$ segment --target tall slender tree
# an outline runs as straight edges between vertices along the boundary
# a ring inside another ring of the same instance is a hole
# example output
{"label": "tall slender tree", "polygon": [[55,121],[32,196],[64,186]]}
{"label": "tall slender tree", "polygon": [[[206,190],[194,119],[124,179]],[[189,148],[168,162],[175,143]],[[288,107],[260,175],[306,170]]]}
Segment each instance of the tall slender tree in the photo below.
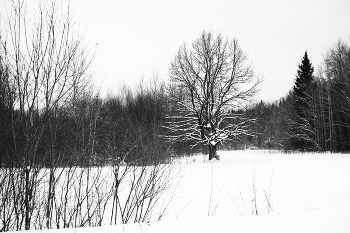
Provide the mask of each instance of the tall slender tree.
{"label": "tall slender tree", "polygon": [[290,131],[291,141],[293,145],[296,149],[308,150],[318,148],[317,144],[315,140],[315,127],[313,113],[313,106],[312,102],[313,98],[313,91],[315,86],[314,79],[313,75],[314,69],[309,59],[308,55],[306,51],[300,65],[298,70],[297,75],[293,89],[293,110],[294,110],[291,114]]}

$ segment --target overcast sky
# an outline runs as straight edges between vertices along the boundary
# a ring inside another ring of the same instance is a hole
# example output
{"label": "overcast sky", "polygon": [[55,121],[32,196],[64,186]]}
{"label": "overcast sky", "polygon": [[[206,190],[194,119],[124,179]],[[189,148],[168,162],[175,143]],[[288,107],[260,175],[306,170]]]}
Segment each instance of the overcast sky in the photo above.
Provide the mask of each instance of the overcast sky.
{"label": "overcast sky", "polygon": [[[90,0],[71,0],[71,6],[74,12],[74,19],[78,21],[79,31],[85,34],[85,41],[88,45],[88,51],[96,50],[92,65],[94,78],[102,93],[110,92],[116,93],[124,83],[130,86],[136,85],[143,76],[146,83],[155,72],[162,79],[166,80],[168,76],[168,68],[180,46],[184,42],[190,45],[200,34],[204,30],[219,33],[228,38],[236,38],[253,63],[255,73],[263,77],[265,81],[260,87],[259,99],[270,100],[275,100],[285,95],[292,87],[299,64],[306,49],[316,70],[322,59],[323,55],[339,38],[350,42],[350,0],[228,0],[199,0],[195,1],[185,0],[168,1],[162,0],[131,0],[125,1]],[[0,8],[4,9],[4,5],[9,6],[6,0],[1,0]]]}

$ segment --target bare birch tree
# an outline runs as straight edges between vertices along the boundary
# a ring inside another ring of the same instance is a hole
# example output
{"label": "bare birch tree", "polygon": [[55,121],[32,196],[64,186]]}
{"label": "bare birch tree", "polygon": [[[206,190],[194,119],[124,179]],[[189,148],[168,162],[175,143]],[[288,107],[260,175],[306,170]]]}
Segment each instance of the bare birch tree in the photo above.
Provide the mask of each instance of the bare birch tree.
{"label": "bare birch tree", "polygon": [[[21,174],[20,179],[16,183],[21,184],[22,189],[18,190],[18,195],[24,195],[23,202],[18,205],[25,218],[19,221],[17,230],[22,229],[22,222],[26,230],[30,229],[33,212],[35,208],[36,188],[40,178],[40,164],[45,159],[39,151],[45,130],[50,132],[51,141],[45,157],[49,156],[53,162],[58,153],[55,149],[55,133],[61,122],[54,121],[57,110],[74,98],[75,90],[85,82],[87,69],[90,62],[84,52],[81,38],[74,34],[73,24],[70,18],[68,5],[64,14],[60,9],[61,5],[54,2],[40,2],[33,16],[27,17],[26,1],[20,0],[12,0],[10,4],[10,9],[8,14],[7,25],[1,39],[1,46],[4,53],[4,60],[8,68],[10,80],[13,85],[15,98],[12,102],[12,107],[16,114],[12,116],[11,129],[14,145],[13,160],[20,169]],[[48,205],[46,216],[51,216],[51,209]],[[54,169],[51,169],[50,177],[54,175]],[[49,203],[52,196],[49,191],[48,198]]]}
{"label": "bare birch tree", "polygon": [[333,134],[331,140],[333,150],[345,152],[350,150],[350,79],[350,45],[346,42],[339,40],[336,44],[327,51],[324,59],[325,71],[325,75],[331,88],[329,92],[329,102],[334,104],[332,104],[329,109],[330,119],[330,138],[331,136],[331,131]]}
{"label": "bare birch tree", "polygon": [[247,55],[243,52],[236,39],[231,40],[223,38],[220,34],[215,37],[212,33],[203,31],[198,39],[194,42],[190,48],[184,44],[180,48],[170,67],[170,80],[172,85],[170,89],[170,95],[175,104],[175,114],[168,117],[168,121],[165,127],[168,129],[169,133],[166,137],[169,141],[189,141],[193,142],[193,146],[200,144],[207,145],[209,150],[209,159],[215,158],[219,159],[216,153],[217,145],[227,139],[233,139],[242,134],[249,134],[248,123],[249,119],[240,114],[233,114],[233,110],[237,110],[256,93],[257,87],[261,80],[255,77],[251,65],[248,61]]}

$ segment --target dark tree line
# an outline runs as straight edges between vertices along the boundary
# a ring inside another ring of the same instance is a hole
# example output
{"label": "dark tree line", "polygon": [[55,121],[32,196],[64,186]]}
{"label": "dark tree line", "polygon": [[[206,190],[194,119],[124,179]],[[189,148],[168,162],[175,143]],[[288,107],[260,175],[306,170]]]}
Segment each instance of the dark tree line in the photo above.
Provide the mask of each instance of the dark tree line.
{"label": "dark tree line", "polygon": [[[76,165],[83,166],[92,166],[110,164],[116,161],[140,163],[154,163],[165,159],[169,146],[159,135],[163,132],[162,124],[167,108],[167,100],[163,84],[158,84],[152,88],[142,88],[135,92],[125,88],[119,96],[110,96],[103,99],[88,92],[81,95],[66,105],[51,111],[37,111],[30,120],[40,126],[45,122],[49,122],[45,126],[37,143],[37,150],[33,163],[45,167],[55,166],[63,167]],[[1,122],[0,148],[1,152],[0,162],[3,167],[18,167],[23,165],[23,156],[17,151],[26,151],[22,126],[16,121],[12,122],[13,118],[17,117],[21,114],[18,109],[8,105],[7,91],[2,87],[7,75],[1,75],[1,112],[0,116]],[[23,113],[24,117],[28,117],[27,113]],[[10,129],[13,124],[14,129]]]}
{"label": "dark tree line", "polygon": [[242,112],[251,117],[254,121],[250,123],[250,127],[252,132],[252,135],[245,137],[240,139],[240,142],[235,144],[233,148],[244,149],[248,148],[271,149],[278,149],[289,148],[289,144],[286,124],[288,120],[286,116],[288,112],[286,101],[285,99],[280,99],[282,100],[271,103],[266,103],[262,101],[248,108]]}
{"label": "dark tree line", "polygon": [[[117,161],[140,163],[153,163],[163,161],[171,154],[181,154],[202,151],[202,147],[198,146],[191,150],[191,141],[177,142],[171,144],[158,135],[170,134],[163,125],[173,113],[174,101],[168,97],[167,87],[154,78],[151,85],[140,84],[135,90],[123,88],[119,95],[107,97],[103,99],[95,95],[87,85],[74,88],[70,97],[64,104],[50,109],[40,108],[24,111],[16,106],[16,83],[11,83],[9,68],[2,55],[0,65],[0,105],[1,111],[0,166],[23,166],[28,150],[28,145],[35,145],[35,155],[29,161],[45,167],[69,166],[76,165],[83,166],[102,165]],[[247,122],[247,133],[220,148],[245,148],[249,146],[260,148],[270,148],[300,150],[333,151],[349,151],[350,147],[350,76],[350,50],[348,44],[340,41],[325,54],[324,62],[316,76],[307,52],[304,56],[298,70],[294,88],[283,98],[273,103],[260,102],[243,110],[232,110],[229,124],[234,122],[235,116],[245,117],[256,120]],[[28,139],[28,134],[32,134],[32,139]],[[25,123],[18,123],[22,119]]]}
{"label": "dark tree line", "polygon": [[[179,77],[179,83],[186,82],[187,89],[175,82],[167,86],[154,77],[149,85],[142,83],[133,90],[124,87],[118,95],[101,98],[95,94],[84,73],[87,59],[72,51],[72,56],[77,55],[77,64],[72,63],[78,70],[69,67],[71,59],[64,63],[67,67],[56,67],[59,62],[50,60],[54,56],[38,53],[34,54],[46,62],[48,67],[34,62],[32,67],[28,67],[27,74],[17,73],[21,58],[14,62],[8,55],[2,63],[1,89],[3,110],[0,117],[4,119],[4,132],[1,136],[2,164],[7,167],[34,166],[42,167],[89,166],[102,165],[118,162],[141,164],[157,163],[166,160],[169,155],[185,154],[203,150],[203,145],[208,146],[212,159],[216,153],[216,147],[226,139],[237,140],[238,136],[248,134],[248,119],[241,113],[236,113],[231,109],[238,109],[253,96],[259,80],[254,79],[253,72],[245,54],[239,46],[237,40],[225,41],[219,34],[216,38],[210,33],[203,32],[195,47],[200,50],[191,55],[200,59],[198,65],[206,64],[206,71],[193,73],[191,78],[186,79],[186,71],[181,68],[183,64],[173,64],[172,69]],[[49,27],[48,44],[52,46],[52,54],[60,55],[50,34]],[[67,75],[63,72],[51,72],[51,69],[74,70],[75,73]],[[183,53],[183,61],[189,61],[185,50],[179,52],[178,58]],[[185,120],[186,124],[181,121],[174,125],[168,123],[181,118]],[[7,54],[7,44],[3,43],[3,55]],[[188,71],[195,66],[190,63],[186,63]],[[37,47],[42,49],[46,44],[38,44]],[[19,53],[23,51],[18,47],[14,51]],[[34,87],[22,91],[27,85]],[[184,138],[184,140],[168,140],[175,138]],[[242,84],[250,84],[245,88]],[[29,59],[35,55],[29,54]],[[200,53],[205,52],[205,56]]]}
{"label": "dark tree line", "polygon": [[306,51],[298,68],[294,86],[292,90],[288,93],[286,97],[272,103],[268,103],[260,102],[248,108],[244,112],[252,116],[256,121],[250,125],[256,134],[255,136],[241,138],[244,145],[262,148],[273,148],[278,149],[283,148],[287,150],[316,151],[350,152],[350,44],[339,40],[335,45],[328,50],[324,57],[324,61],[315,75],[314,68]]}

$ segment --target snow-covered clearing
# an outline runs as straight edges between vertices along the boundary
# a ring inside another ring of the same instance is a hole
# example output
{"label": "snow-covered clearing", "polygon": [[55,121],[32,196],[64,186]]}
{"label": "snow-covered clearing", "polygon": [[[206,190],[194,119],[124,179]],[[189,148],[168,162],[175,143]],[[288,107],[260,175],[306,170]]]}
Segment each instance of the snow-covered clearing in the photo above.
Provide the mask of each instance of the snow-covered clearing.
{"label": "snow-covered clearing", "polygon": [[[57,231],[61,233],[92,232],[96,233],[123,232],[262,232],[350,232],[350,154],[330,154],[302,153],[286,154],[264,151],[218,151],[221,161],[208,161],[207,156],[201,155],[177,159],[173,163],[178,173],[171,188],[161,198],[153,214],[152,221],[148,223],[107,226],[92,228],[81,228],[58,230],[48,230],[52,232]],[[157,211],[165,210],[160,221],[156,221],[160,216]]]}

